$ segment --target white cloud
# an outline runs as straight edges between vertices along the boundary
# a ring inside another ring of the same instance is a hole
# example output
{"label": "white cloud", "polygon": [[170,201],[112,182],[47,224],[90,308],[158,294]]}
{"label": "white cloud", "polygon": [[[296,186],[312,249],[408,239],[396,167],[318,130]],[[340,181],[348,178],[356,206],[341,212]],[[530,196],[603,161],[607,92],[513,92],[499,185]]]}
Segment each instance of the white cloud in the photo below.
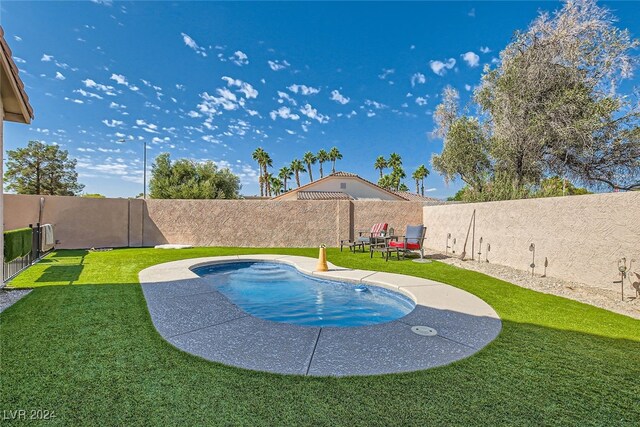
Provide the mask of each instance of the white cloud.
{"label": "white cloud", "polygon": [[415,103],[420,106],[423,106],[427,104],[427,99],[423,97],[416,97],[415,99]]}
{"label": "white cloud", "polygon": [[413,88],[417,84],[424,84],[426,81],[426,77],[423,73],[417,72],[411,76],[411,85]]}
{"label": "white cloud", "polygon": [[84,101],[83,101],[79,99],[74,99],[66,97],[65,96],[64,100],[75,103],[80,104],[84,104]]}
{"label": "white cloud", "polygon": [[479,62],[479,56],[475,53],[471,51],[470,51],[460,55],[463,59],[470,67],[474,67],[478,66]]}
{"label": "white cloud", "polygon": [[82,89],[77,89],[72,92],[77,93],[78,93],[83,96],[86,97],[90,98],[103,99],[103,97],[95,93],[89,92]]}
{"label": "white cloud", "polygon": [[61,80],[65,80],[66,78],[62,73],[58,72],[56,72],[55,79]]}
{"label": "white cloud", "polygon": [[14,40],[18,42],[22,41],[22,38],[16,35],[14,36]]}
{"label": "white cloud", "polygon": [[280,61],[277,60],[273,61],[269,60],[268,63],[269,67],[274,71],[279,71],[288,68],[290,65],[286,60]]}
{"label": "white cloud", "polygon": [[110,120],[104,119],[106,120],[102,120],[102,123],[106,125],[108,127],[113,128],[122,125],[123,123],[124,122],[120,121],[114,119]]}
{"label": "white cloud", "polygon": [[437,60],[432,60],[429,64],[432,71],[436,74],[442,76],[446,73],[446,71],[451,69],[455,66],[456,62],[455,58],[450,58],[444,62]]}
{"label": "white cloud", "polygon": [[387,105],[380,103],[379,102],[367,99],[366,101],[365,99],[365,105],[368,106],[372,107],[376,109],[384,109],[388,107]]}
{"label": "white cloud", "polygon": [[320,123],[326,123],[329,121],[329,117],[318,113],[317,109],[313,108],[310,104],[305,104],[299,111],[303,114],[311,119],[317,120]]}
{"label": "white cloud", "polygon": [[320,89],[304,85],[293,84],[287,88],[294,93],[299,93],[303,95],[312,95],[316,94],[320,92]]}
{"label": "white cloud", "polygon": [[42,58],[41,56],[41,61],[44,62],[48,62],[52,61],[54,57],[51,55],[43,54]]}
{"label": "white cloud", "polygon": [[25,63],[27,62],[23,59],[19,57],[14,56],[13,58],[16,63]]}
{"label": "white cloud", "polygon": [[279,98],[278,101],[279,103],[283,103],[284,101],[282,100],[285,100],[289,102],[291,104],[295,106],[297,106],[297,102],[289,95],[285,92],[279,91],[277,93]]}
{"label": "white cloud", "polygon": [[228,86],[233,86],[238,87],[237,91],[242,92],[247,99],[252,99],[257,97],[259,93],[251,84],[244,82],[238,79],[234,79],[227,76],[222,76],[222,80],[226,81]]}
{"label": "white cloud", "polygon": [[249,64],[248,56],[243,52],[239,50],[235,52],[234,53],[229,59],[236,64],[236,65],[241,66]]}
{"label": "white cloud", "polygon": [[113,3],[113,0],[91,0],[93,3],[102,5],[110,7]]}
{"label": "white cloud", "polygon": [[283,119],[298,120],[299,120],[300,116],[292,112],[290,108],[285,106],[281,106],[278,110],[271,111],[269,114],[272,120],[276,120],[277,116]]}
{"label": "white cloud", "polygon": [[129,86],[129,84],[125,76],[120,74],[112,74],[110,78],[110,79],[115,81],[119,84],[122,85]]}
{"label": "white cloud", "polygon": [[466,91],[471,91],[472,88],[471,85],[467,84],[465,84],[464,87]]}
{"label": "white cloud", "polygon": [[390,75],[395,73],[395,69],[384,69],[383,67],[382,73],[378,75],[379,78],[383,80],[384,80]]}
{"label": "white cloud", "polygon": [[112,96],[116,96],[116,93],[114,91],[114,87],[102,84],[97,83],[93,80],[91,79],[87,79],[82,81],[83,84],[88,88],[92,88],[103,92],[107,95]]}
{"label": "white cloud", "polygon": [[184,44],[193,50],[199,55],[206,57],[207,55],[206,50],[205,48],[198,45],[193,38],[192,38],[188,35],[184,33],[180,33],[183,38],[183,42],[186,43]]}
{"label": "white cloud", "polygon": [[142,130],[149,133],[158,134],[159,132],[157,131],[158,127],[157,125],[150,123],[148,123],[144,120],[138,119],[136,121],[136,125],[142,128]]}
{"label": "white cloud", "polygon": [[198,118],[203,116],[201,114],[197,112],[192,110],[187,113],[188,116],[192,118]]}
{"label": "white cloud", "polygon": [[480,47],[480,52],[484,54],[492,52],[490,48],[485,46],[486,47]]}
{"label": "white cloud", "polygon": [[335,101],[343,105],[348,104],[350,100],[351,99],[343,95],[337,90],[333,90],[331,93],[331,100]]}
{"label": "white cloud", "polygon": [[475,8],[473,8],[466,14],[470,17],[474,17],[476,16],[476,12]]}

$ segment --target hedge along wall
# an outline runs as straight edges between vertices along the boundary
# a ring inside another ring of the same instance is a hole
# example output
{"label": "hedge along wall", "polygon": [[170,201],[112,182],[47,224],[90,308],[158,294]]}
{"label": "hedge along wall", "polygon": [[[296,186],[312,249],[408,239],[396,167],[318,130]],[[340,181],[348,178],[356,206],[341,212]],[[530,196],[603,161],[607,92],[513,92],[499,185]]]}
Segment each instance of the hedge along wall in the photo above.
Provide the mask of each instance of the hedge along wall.
{"label": "hedge along wall", "polygon": [[4,261],[9,262],[17,258],[22,257],[30,253],[32,249],[33,237],[31,228],[22,228],[20,229],[10,230],[4,232]]}

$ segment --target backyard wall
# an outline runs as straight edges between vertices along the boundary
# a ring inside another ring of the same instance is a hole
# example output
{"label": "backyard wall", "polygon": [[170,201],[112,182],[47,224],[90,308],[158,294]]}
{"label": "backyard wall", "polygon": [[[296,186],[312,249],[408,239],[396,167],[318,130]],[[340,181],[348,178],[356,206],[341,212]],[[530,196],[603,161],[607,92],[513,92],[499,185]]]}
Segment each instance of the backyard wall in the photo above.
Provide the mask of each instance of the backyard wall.
{"label": "backyard wall", "polygon": [[[531,243],[535,243],[535,274],[544,273],[545,257],[548,261],[547,276],[585,283],[598,287],[611,289],[615,286],[612,282],[620,279],[616,264],[619,258],[636,259],[635,266],[640,260],[640,192],[629,192],[565,197],[423,207],[424,221],[427,227],[426,247],[445,252],[447,233],[451,233],[450,246],[456,238],[455,253],[461,254],[473,210],[476,211],[474,258],[480,249],[482,262],[488,257],[489,262],[527,270],[532,262],[532,252],[528,251]],[[467,258],[471,258],[471,234],[466,248]],[[481,249],[478,242],[482,236],[483,242]],[[485,250],[490,243],[490,253]]]}
{"label": "backyard wall", "polygon": [[54,237],[59,242],[55,247],[64,248],[118,247],[129,246],[129,204],[142,203],[142,201],[122,199],[95,199],[75,197],[22,195],[4,194],[4,226],[5,230],[25,227],[30,224],[35,224],[39,222],[40,200],[43,196],[45,200],[42,219],[42,224],[50,223],[54,225]]}
{"label": "backyard wall", "polygon": [[361,229],[369,229],[373,223],[387,222],[400,233],[407,224],[420,223],[422,219],[422,202],[354,201],[280,201],[258,200],[151,200],[103,199],[51,196],[5,195],[5,229],[24,227],[38,222],[40,197],[45,198],[42,223],[53,223],[58,248],[123,247],[153,246],[157,244],[176,243],[200,246],[291,247],[313,247],[323,244],[337,246],[340,240],[352,238]]}

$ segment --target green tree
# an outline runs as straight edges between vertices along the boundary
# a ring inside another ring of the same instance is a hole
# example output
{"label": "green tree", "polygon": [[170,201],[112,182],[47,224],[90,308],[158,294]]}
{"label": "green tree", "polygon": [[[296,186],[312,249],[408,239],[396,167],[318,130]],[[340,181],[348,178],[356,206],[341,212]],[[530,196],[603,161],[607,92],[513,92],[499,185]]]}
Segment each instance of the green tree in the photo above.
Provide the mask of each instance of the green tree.
{"label": "green tree", "polygon": [[379,170],[380,178],[382,178],[384,169],[388,167],[387,160],[383,157],[385,156],[378,156],[375,161],[374,164],[374,169]]}
{"label": "green tree", "polygon": [[337,159],[338,160],[342,160],[343,156],[340,152],[337,147],[336,148],[335,146],[330,149],[329,153],[329,157],[332,163],[332,173],[336,173],[336,168],[335,168]]}
{"label": "green tree", "polygon": [[394,152],[395,153],[391,153],[387,162],[388,167],[395,169],[400,168],[402,165],[402,159],[400,155]]}
{"label": "green tree", "polygon": [[281,194],[283,189],[283,183],[278,177],[272,176],[271,179],[271,184],[270,186],[272,190],[272,193],[276,196]]}
{"label": "green tree", "polygon": [[303,162],[306,164],[309,175],[310,182],[313,182],[312,167],[312,165],[316,163],[317,159],[317,157],[312,152],[308,151],[303,155]]}
{"label": "green tree", "polygon": [[395,185],[393,177],[389,174],[384,174],[378,181],[378,185],[383,188],[384,188],[388,190],[394,189]]}
{"label": "green tree", "polygon": [[270,197],[272,196],[272,190],[271,185],[273,181],[274,177],[270,172],[265,172],[267,173],[263,173],[263,181],[264,179],[266,189],[265,196]]}
{"label": "green tree", "polygon": [[420,185],[421,175],[418,169],[416,169],[412,174],[412,179],[414,179],[416,184],[416,194],[420,194]]}
{"label": "green tree", "polygon": [[420,189],[420,193],[423,197],[424,195],[424,181],[426,178],[430,173],[430,171],[426,168],[425,164],[421,165],[417,168],[416,172],[419,177],[421,185]]}
{"label": "green tree", "polygon": [[295,159],[291,162],[290,167],[291,171],[294,173],[297,186],[298,187],[302,186],[301,185],[300,180],[299,173],[303,173],[306,172],[303,162],[298,159]]}
{"label": "green tree", "polygon": [[434,155],[432,159],[433,167],[442,174],[447,182],[451,181],[458,177],[475,190],[481,192],[492,171],[492,167],[489,156],[489,141],[485,136],[481,126],[475,118],[461,117],[447,124],[447,129],[443,132],[444,138],[443,150],[440,155]]}
{"label": "green tree", "polygon": [[287,181],[292,178],[293,174],[292,170],[288,167],[285,166],[279,169],[278,177],[282,180],[283,184],[283,189],[285,193],[287,190]]}
{"label": "green tree", "polygon": [[60,149],[58,145],[48,145],[38,141],[29,141],[27,147],[8,151],[7,169],[4,178],[7,184],[7,189],[12,190],[19,194],[33,194],[73,196],[81,192],[85,185],[78,184],[76,168],[77,160],[68,158],[68,151]]}
{"label": "green tree", "polygon": [[633,97],[620,91],[621,83],[630,76],[639,58],[634,53],[640,42],[631,39],[629,32],[614,26],[615,18],[606,8],[598,6],[594,0],[566,1],[562,9],[553,14],[543,13],[533,21],[527,30],[516,33],[512,41],[500,54],[500,61],[495,68],[486,67],[480,88],[473,97],[479,116],[460,115],[457,108],[457,93],[448,87],[434,115],[437,126],[435,134],[444,138],[444,151],[433,159],[433,166],[449,180],[460,177],[468,186],[463,195],[485,200],[533,196],[542,186],[543,180],[558,175],[587,186],[629,190],[640,188],[640,103]]}
{"label": "green tree", "polygon": [[152,168],[152,175],[149,186],[151,198],[160,199],[238,199],[241,187],[240,178],[232,173],[228,168],[219,169],[213,161],[197,162],[187,159],[180,159],[172,162],[168,153],[162,153],[156,158]]}
{"label": "green tree", "polygon": [[574,184],[558,176],[554,176],[543,179],[541,182],[539,190],[535,193],[535,197],[553,197],[569,195],[579,195],[590,194],[590,192],[585,188],[576,187]]}
{"label": "green tree", "polygon": [[322,178],[324,177],[323,172],[323,163],[327,162],[331,160],[329,154],[326,150],[322,149],[318,151],[317,156],[317,160],[319,164],[320,177]]}
{"label": "green tree", "polygon": [[258,162],[259,172],[260,196],[268,196],[270,193],[270,183],[268,179],[264,179],[267,173],[267,168],[272,166],[272,160],[269,154],[265,150],[259,147],[252,153],[252,159]]}
{"label": "green tree", "polygon": [[260,146],[253,151],[252,155],[252,159],[257,162],[259,171],[260,196],[263,197],[264,195],[264,190],[263,169],[263,165],[264,155],[267,153]]}
{"label": "green tree", "polygon": [[84,193],[86,194],[82,194],[81,197],[88,198],[97,198],[101,199],[106,198],[104,195],[97,193]]}

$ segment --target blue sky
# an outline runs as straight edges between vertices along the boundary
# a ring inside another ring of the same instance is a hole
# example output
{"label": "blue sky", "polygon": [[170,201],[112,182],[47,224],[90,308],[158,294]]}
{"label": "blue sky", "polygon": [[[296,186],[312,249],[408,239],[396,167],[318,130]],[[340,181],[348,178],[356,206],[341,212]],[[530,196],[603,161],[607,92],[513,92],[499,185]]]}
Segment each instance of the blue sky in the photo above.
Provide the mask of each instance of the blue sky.
{"label": "blue sky", "polygon": [[[258,194],[257,170],[250,153],[260,145],[272,155],[275,171],[306,151],[337,146],[345,156],[337,167],[375,181],[378,176],[372,165],[377,156],[397,152],[402,156],[408,176],[420,164],[430,165],[431,154],[441,151],[442,141],[429,135],[433,128],[432,113],[446,84],[459,89],[462,104],[467,103],[474,86],[478,84],[484,64],[492,63],[517,29],[524,29],[539,11],[559,8],[558,2],[290,3],[127,2],[1,2],[0,19],[37,116],[31,125],[5,124],[5,150],[23,146],[32,139],[59,144],[78,160],[78,172],[86,192],[125,197],[142,193],[142,144],[147,143],[150,160],[165,150],[173,156],[215,161],[241,175],[244,195]],[[635,2],[616,2],[607,4],[636,38],[640,35],[640,10]],[[433,171],[426,183],[432,197],[447,197],[461,187],[459,182],[447,184]]]}

